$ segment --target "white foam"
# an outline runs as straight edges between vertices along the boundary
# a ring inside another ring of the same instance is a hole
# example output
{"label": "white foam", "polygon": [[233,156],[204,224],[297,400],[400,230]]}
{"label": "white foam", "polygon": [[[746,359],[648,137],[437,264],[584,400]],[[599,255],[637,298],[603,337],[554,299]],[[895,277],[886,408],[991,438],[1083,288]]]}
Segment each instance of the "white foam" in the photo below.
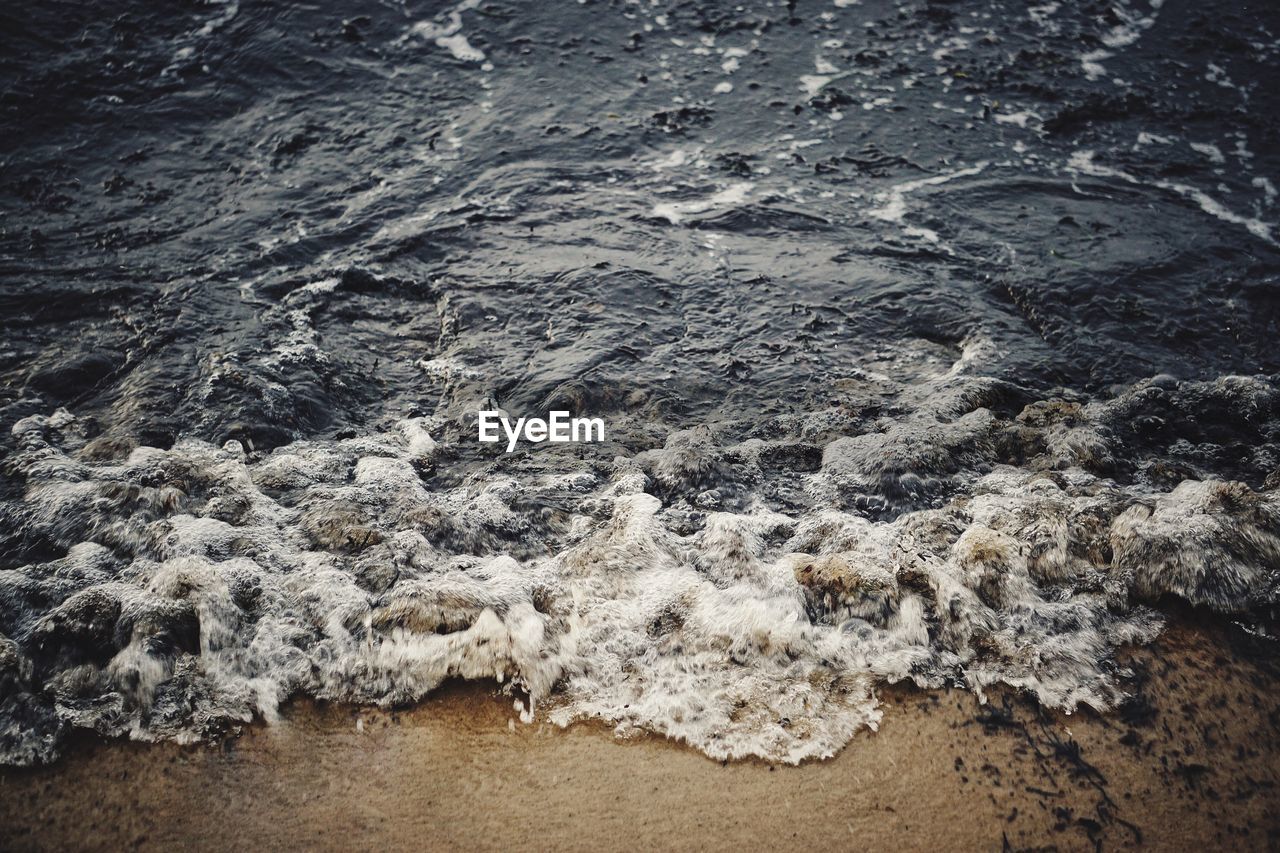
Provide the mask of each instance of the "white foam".
{"label": "white foam", "polygon": [[879,206],[868,210],[868,215],[886,222],[902,223],[907,211],[906,199],[908,195],[928,187],[941,185],[957,179],[980,174],[989,164],[984,161],[970,167],[952,172],[909,181],[894,186],[887,190],[876,193],[873,199]]}
{"label": "white foam", "polygon": [[684,165],[690,161],[691,157],[695,156],[699,153],[701,149],[690,150],[682,149],[676,149],[664,158],[651,163],[650,166],[653,170],[658,172],[670,169],[674,169]]}
{"label": "white foam", "polygon": [[1103,33],[1100,39],[1107,49],[1099,49],[1087,52],[1080,56],[1081,67],[1089,80],[1097,80],[1106,74],[1102,61],[1114,55],[1114,51],[1131,46],[1139,40],[1144,32],[1154,26],[1161,4],[1151,3],[1152,13],[1146,16],[1136,13],[1121,1],[1111,5],[1111,12],[1120,19],[1120,23]]}
{"label": "white foam", "polygon": [[1052,18],[1060,10],[1060,4],[1055,1],[1041,5],[1028,7],[1027,12],[1032,21],[1048,33],[1055,34],[1060,31],[1060,26]]}
{"label": "white foam", "polygon": [[237,16],[240,8],[238,0],[209,0],[208,5],[218,9],[218,13],[207,19],[200,27],[185,34],[175,41],[179,46],[175,51],[169,65],[161,71],[161,76],[169,76],[175,73],[180,65],[195,56],[199,43],[205,41]]}
{"label": "white foam", "polygon": [[1251,185],[1263,190],[1265,197],[1265,203],[1268,207],[1274,202],[1277,196],[1277,189],[1270,179],[1266,177],[1260,176],[1252,179]]}
{"label": "white foam", "polygon": [[1192,149],[1208,158],[1212,162],[1216,164],[1223,164],[1226,162],[1225,157],[1221,151],[1216,145],[1209,143],[1201,143],[1191,142],[1189,144]]}
{"label": "white foam", "polygon": [[755,185],[750,182],[738,182],[706,198],[686,201],[655,204],[652,209],[652,216],[666,219],[673,224],[679,224],[689,215],[717,209],[737,206],[744,202]]}
{"label": "white foam", "polygon": [[467,38],[461,31],[463,26],[462,13],[478,8],[481,0],[465,0],[446,13],[448,22],[422,21],[417,23],[410,29],[410,34],[432,41],[458,59],[467,62],[484,62],[486,58],[484,53],[470,44]]}
{"label": "white foam", "polygon": [[1081,149],[1073,153],[1066,166],[1069,170],[1097,177],[1117,178],[1136,185],[1145,185],[1176,193],[1194,202],[1205,212],[1222,221],[1244,227],[1252,234],[1265,241],[1275,243],[1273,235],[1274,226],[1256,217],[1248,217],[1234,212],[1201,190],[1192,186],[1162,179],[1144,181],[1123,171],[1095,163],[1095,152]]}
{"label": "white foam", "polygon": [[1009,113],[999,112],[991,114],[995,121],[999,123],[1016,125],[1021,128],[1026,128],[1030,122],[1043,123],[1043,118],[1038,113],[1027,110]]}
{"label": "white foam", "polygon": [[[299,442],[255,458],[238,445],[181,440],[168,450],[141,447],[121,461],[78,460],[78,422],[68,411],[22,419],[13,429],[18,449],[9,459],[29,485],[20,507],[31,532],[65,549],[55,561],[0,572],[0,593],[53,603],[25,615],[16,637],[54,653],[63,644],[105,644],[111,660],[51,674],[41,693],[66,723],[139,738],[193,740],[221,722],[272,717],[290,694],[385,705],[419,700],[449,678],[494,679],[518,701],[521,720],[604,719],[622,734],[645,729],[685,741],[710,756],[792,762],[833,755],[859,730],[879,721],[875,686],[906,679],[926,689],[960,683],[979,693],[997,682],[1025,689],[1048,706],[1109,708],[1120,699],[1113,656],[1121,646],[1155,637],[1161,620],[1139,602],[1170,594],[1226,612],[1265,602],[1275,593],[1280,553],[1280,504],[1273,493],[1206,478],[1158,494],[1088,474],[1084,467],[1113,451],[1117,430],[1154,385],[1080,408],[1051,402],[1028,407],[1018,425],[1041,455],[1024,469],[996,464],[995,440],[1010,423],[968,401],[986,385],[981,369],[1000,358],[994,342],[975,336],[951,369],[924,380],[927,397],[907,415],[826,442],[818,472],[795,479],[813,498],[812,508],[792,515],[768,509],[757,495],[735,511],[710,511],[690,530],[684,497],[760,482],[770,443],[756,437],[725,448],[705,425],[674,431],[661,448],[586,470],[478,471],[455,486],[425,485],[418,466],[440,452],[429,419],[407,419],[391,431],[337,441]],[[1262,379],[1228,378],[1186,390],[1183,410],[1205,403],[1251,411],[1275,401]],[[871,497],[903,507],[877,521],[849,508]],[[560,532],[541,526],[536,509],[557,506],[573,518]],[[25,741],[6,761],[44,755]],[[815,432],[829,433],[832,422],[813,412]],[[524,559],[507,552],[529,543]]]}

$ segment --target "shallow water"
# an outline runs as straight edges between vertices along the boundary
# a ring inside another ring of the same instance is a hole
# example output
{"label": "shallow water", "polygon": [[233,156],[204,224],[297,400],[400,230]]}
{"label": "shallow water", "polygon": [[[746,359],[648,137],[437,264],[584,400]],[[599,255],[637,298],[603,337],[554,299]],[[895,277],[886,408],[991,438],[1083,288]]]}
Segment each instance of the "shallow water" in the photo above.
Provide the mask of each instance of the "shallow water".
{"label": "shallow water", "polygon": [[[67,4],[4,12],[3,81],[0,392],[4,472],[0,494],[0,758],[12,764],[52,760],[71,726],[144,738],[199,738],[274,711],[291,694],[382,704],[418,701],[447,677],[501,678],[526,717],[593,718],[679,737],[714,757],[827,757],[876,718],[876,685],[1018,685],[1051,706],[1112,708],[1124,695],[1115,650],[1157,634],[1165,595],[1266,626],[1280,583],[1280,462],[1276,122],[1280,13],[1225,4],[864,3],[349,4],[343,14],[289,3]],[[476,412],[497,407],[519,417],[561,408],[607,421],[605,443],[503,447],[476,442]]]}

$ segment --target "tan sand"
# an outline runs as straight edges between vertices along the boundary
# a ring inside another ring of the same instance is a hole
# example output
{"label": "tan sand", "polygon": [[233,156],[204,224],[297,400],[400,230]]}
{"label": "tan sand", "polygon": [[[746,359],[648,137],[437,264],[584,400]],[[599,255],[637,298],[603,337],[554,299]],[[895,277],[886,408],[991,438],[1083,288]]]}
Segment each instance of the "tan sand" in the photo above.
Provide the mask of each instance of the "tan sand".
{"label": "tan sand", "polygon": [[278,725],[248,727],[240,737],[217,746],[80,742],[53,768],[0,772],[0,847],[7,849],[280,849],[759,849],[989,849],[1051,846],[1061,850],[1142,845],[1155,849],[1273,849],[1280,844],[1280,682],[1271,666],[1239,651],[1223,628],[1179,626],[1134,659],[1145,672],[1134,707],[1106,716],[1045,714],[1027,701],[1002,694],[984,708],[969,693],[888,689],[881,731],[860,736],[834,760],[797,767],[772,767],[759,761],[721,765],[677,744],[647,736],[620,742],[603,726],[510,725],[511,703],[486,687],[461,685],[412,710],[396,712],[294,703]]}

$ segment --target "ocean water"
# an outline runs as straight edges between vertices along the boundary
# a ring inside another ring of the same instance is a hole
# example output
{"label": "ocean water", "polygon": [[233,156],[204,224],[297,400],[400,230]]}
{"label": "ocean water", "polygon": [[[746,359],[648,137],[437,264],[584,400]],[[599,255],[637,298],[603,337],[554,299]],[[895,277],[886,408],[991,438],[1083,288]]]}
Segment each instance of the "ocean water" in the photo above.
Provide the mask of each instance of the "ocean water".
{"label": "ocean water", "polygon": [[[423,701],[448,678],[498,681],[522,720],[592,721],[674,737],[713,757],[793,762],[829,756],[878,719],[877,688],[904,680],[926,689],[1012,685],[1052,708],[1113,710],[1126,696],[1119,650],[1157,637],[1170,612],[1191,605],[1270,636],[1280,585],[1280,146],[1280,9],[1237,2],[707,2],[352,2],[337,8],[272,0],[108,2],[0,8],[0,509],[0,762],[54,761],[73,729],[144,739],[203,740],[277,713],[291,696],[392,706]],[[535,417],[556,409],[605,419],[606,442],[505,447],[476,441],[478,411]]]}

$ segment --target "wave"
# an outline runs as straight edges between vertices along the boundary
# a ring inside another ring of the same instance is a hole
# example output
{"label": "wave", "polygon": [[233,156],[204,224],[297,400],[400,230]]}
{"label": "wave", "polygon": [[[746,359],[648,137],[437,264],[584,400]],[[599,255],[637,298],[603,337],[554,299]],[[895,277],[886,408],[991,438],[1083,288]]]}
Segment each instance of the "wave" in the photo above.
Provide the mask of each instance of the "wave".
{"label": "wave", "polygon": [[1262,485],[1198,475],[1191,460],[1209,449],[1172,429],[1161,443],[1135,437],[1143,421],[1217,400],[1219,442],[1230,428],[1250,430],[1278,405],[1273,381],[1227,376],[1207,383],[1150,380],[1093,404],[1041,400],[1006,418],[980,405],[984,384],[973,378],[944,382],[911,414],[817,446],[796,437],[831,414],[811,411],[789,437],[730,440],[704,424],[670,432],[663,446],[627,456],[616,448],[569,463],[549,450],[490,460],[450,486],[428,476],[433,459],[448,451],[440,423],[416,417],[387,432],[341,440],[295,442],[264,454],[187,439],[166,450],[141,446],[117,462],[86,459],[87,425],[64,410],[15,425],[12,465],[28,484],[23,499],[3,505],[7,524],[27,551],[66,554],[0,571],[0,664],[6,685],[0,759],[18,764],[50,761],[73,727],[144,739],[198,740],[254,718],[272,719],[290,695],[387,705],[418,701],[449,678],[495,679],[528,719],[603,720],[624,733],[644,729],[683,741],[713,757],[794,762],[833,755],[860,729],[878,724],[876,686],[905,680],[924,688],[1011,685],[1052,707],[1109,709],[1124,699],[1117,649],[1156,637],[1163,621],[1153,604],[1166,595],[1232,614],[1275,603],[1280,579],[1280,512],[1273,475]]}

